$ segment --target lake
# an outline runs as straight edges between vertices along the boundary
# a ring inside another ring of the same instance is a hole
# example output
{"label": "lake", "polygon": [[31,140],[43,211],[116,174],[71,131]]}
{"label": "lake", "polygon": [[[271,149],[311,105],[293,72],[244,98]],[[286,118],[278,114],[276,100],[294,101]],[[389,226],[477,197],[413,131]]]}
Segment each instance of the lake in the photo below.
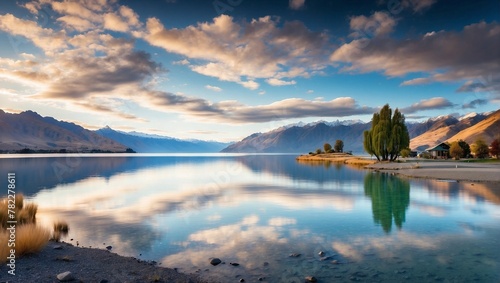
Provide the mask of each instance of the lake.
{"label": "lake", "polygon": [[[294,155],[275,155],[213,154],[199,155],[180,154],[176,155],[102,155],[30,156],[26,158],[5,155],[0,158],[2,185],[1,198],[7,194],[7,173],[16,172],[17,190],[39,205],[38,222],[50,227],[55,220],[64,220],[70,225],[70,232],[64,240],[87,247],[102,248],[111,244],[115,253],[154,261],[182,272],[200,274],[209,280],[219,282],[237,282],[241,277],[250,282],[303,282],[307,276],[314,276],[321,282],[500,282],[500,189],[497,184],[409,179],[342,165],[297,163]],[[209,259],[216,256],[226,263],[211,267]]]}

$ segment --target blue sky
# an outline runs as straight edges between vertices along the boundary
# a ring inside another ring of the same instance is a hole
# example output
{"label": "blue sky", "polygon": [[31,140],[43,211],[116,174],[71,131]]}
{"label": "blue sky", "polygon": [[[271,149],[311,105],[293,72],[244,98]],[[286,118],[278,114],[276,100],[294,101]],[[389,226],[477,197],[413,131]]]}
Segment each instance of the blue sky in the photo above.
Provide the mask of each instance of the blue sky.
{"label": "blue sky", "polygon": [[118,1],[96,0],[74,1],[37,0],[33,1],[3,1],[0,5],[0,109],[14,113],[29,110],[94,129],[108,125],[118,130],[143,132],[183,138],[226,141],[239,140],[252,133],[267,131],[286,124],[322,120],[370,120],[372,113],[387,103],[402,110],[408,121],[423,120],[437,115],[492,111],[500,108],[500,1],[391,0],[357,1],[288,0],[278,1],[223,0],[207,1],[168,0],[158,1]]}

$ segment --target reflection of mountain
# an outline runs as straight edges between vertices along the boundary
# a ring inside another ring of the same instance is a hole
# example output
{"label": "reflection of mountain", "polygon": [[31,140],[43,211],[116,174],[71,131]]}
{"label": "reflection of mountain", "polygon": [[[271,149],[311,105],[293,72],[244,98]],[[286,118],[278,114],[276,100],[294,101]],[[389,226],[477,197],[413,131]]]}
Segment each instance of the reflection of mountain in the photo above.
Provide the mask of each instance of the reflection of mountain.
{"label": "reflection of mountain", "polygon": [[375,223],[380,224],[385,232],[390,232],[392,227],[392,221],[400,230],[405,221],[406,211],[409,205],[410,199],[410,187],[409,182],[396,177],[385,174],[374,173],[365,175],[364,183],[365,195],[371,198],[372,202],[372,210]]}
{"label": "reflection of mountain", "polygon": [[[180,163],[199,163],[214,160],[209,157],[142,157],[138,156],[130,157],[121,157],[117,156],[109,157],[81,157],[76,155],[65,157],[16,158],[4,158],[0,159],[0,175],[5,176],[10,172],[16,173],[16,181],[18,185],[19,191],[30,197],[43,189],[50,189],[62,183],[74,183],[93,176],[100,176],[108,178],[114,175],[124,172],[133,172],[142,169],[147,168],[167,166],[174,166]],[[4,192],[0,192],[0,197],[3,193]]]}
{"label": "reflection of mountain", "polygon": [[344,166],[337,166],[329,164],[317,164],[321,166],[312,166],[309,164],[300,164],[295,160],[296,156],[294,155],[248,155],[246,156],[237,157],[237,160],[250,169],[255,172],[265,172],[290,178],[296,180],[303,180],[310,181],[321,184],[327,182],[360,182],[365,174],[364,170],[359,170]]}

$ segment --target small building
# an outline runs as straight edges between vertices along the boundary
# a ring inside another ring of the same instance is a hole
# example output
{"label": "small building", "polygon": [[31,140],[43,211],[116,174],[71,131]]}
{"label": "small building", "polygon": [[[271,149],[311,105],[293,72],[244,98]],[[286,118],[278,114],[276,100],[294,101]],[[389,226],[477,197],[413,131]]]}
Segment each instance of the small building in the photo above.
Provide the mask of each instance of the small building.
{"label": "small building", "polygon": [[439,158],[448,158],[450,146],[448,144],[444,143],[441,143],[433,147],[426,149],[427,153],[428,151],[434,159]]}

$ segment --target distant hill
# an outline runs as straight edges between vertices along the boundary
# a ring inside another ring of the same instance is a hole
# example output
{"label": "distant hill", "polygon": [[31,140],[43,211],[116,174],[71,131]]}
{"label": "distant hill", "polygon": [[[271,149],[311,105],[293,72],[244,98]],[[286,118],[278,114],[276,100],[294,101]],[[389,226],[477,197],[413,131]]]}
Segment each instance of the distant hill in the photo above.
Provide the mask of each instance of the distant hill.
{"label": "distant hill", "polygon": [[111,139],[99,135],[76,124],[57,120],[51,117],[43,117],[32,111],[27,111],[17,114],[11,114],[0,110],[0,151],[18,151],[27,148],[37,151],[56,151],[65,150],[73,152],[109,151],[114,152],[125,152],[127,147]]}
{"label": "distant hill", "polygon": [[487,114],[483,114],[471,113],[462,117],[458,118],[449,115],[430,119],[425,123],[431,123],[432,125],[427,131],[411,139],[410,148],[415,150],[422,151],[441,142],[451,142],[462,139],[470,144],[474,142],[480,137],[484,139],[489,144],[491,143],[495,135],[500,133],[500,110],[495,112]]}
{"label": "distant hill", "polygon": [[[371,127],[371,123],[364,123],[360,121],[352,121],[348,123],[319,121],[315,123],[307,124],[301,123],[283,127],[264,133],[255,133],[225,148],[222,152],[282,152],[305,153],[320,148],[327,142],[333,145],[337,139],[344,140],[344,151],[352,151],[356,153],[363,153],[363,132]],[[423,122],[407,123],[408,130],[411,138],[410,145],[411,150],[422,151],[441,142],[462,139],[472,144],[479,136],[489,144],[493,139],[495,135],[500,133],[500,110],[493,113],[482,114],[472,113],[458,118],[451,115],[435,117]]]}
{"label": "distant hill", "polygon": [[133,149],[137,152],[148,153],[172,153],[176,152],[191,153],[218,152],[229,145],[228,143],[194,140],[182,140],[164,136],[152,135],[136,132],[128,132],[130,133],[114,130],[109,127],[105,127],[94,132],[100,135],[116,141],[124,145]]}
{"label": "distant hill", "polygon": [[350,124],[332,123],[322,122],[308,124],[301,126],[296,126],[282,127],[266,133],[255,133],[238,142],[227,147],[221,152],[254,152],[277,153],[300,153],[313,151],[317,148],[322,148],[324,143],[328,142],[333,146],[338,138],[344,141],[344,151],[363,152],[363,147],[362,140],[364,131],[370,128],[371,123],[364,123],[358,122]]}
{"label": "distant hill", "polygon": [[477,139],[481,138],[489,145],[500,133],[500,109],[490,115],[468,127],[451,137],[447,141],[451,142],[462,139],[469,143],[474,143]]}

